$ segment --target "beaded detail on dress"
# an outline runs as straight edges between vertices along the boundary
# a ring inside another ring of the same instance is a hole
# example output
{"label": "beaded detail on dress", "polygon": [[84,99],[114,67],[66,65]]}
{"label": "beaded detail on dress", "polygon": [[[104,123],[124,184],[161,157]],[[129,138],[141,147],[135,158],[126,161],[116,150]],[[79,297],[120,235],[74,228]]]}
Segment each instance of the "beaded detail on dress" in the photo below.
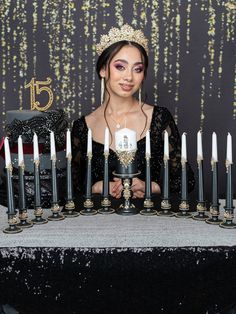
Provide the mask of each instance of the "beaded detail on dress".
{"label": "beaded detail on dress", "polygon": [[[162,186],[162,171],[164,143],[164,130],[167,130],[169,135],[169,168],[170,190],[172,192],[179,192],[181,187],[181,139],[177,128],[173,118],[167,108],[154,106],[150,128],[151,148],[151,180]],[[72,161],[74,184],[75,189],[80,192],[84,190],[86,163],[87,141],[87,136],[88,128],[84,116],[75,121],[74,122],[72,130],[72,153],[73,157]],[[104,158],[103,154],[104,148],[103,144],[93,141],[92,178],[92,184],[103,179],[103,164]],[[145,181],[145,136],[137,142],[137,158],[138,168],[141,172],[139,179]],[[112,173],[115,170],[117,159],[116,153],[110,149],[109,162],[109,180],[112,181],[114,176]],[[187,163],[188,183],[188,188],[189,192],[193,190],[195,182],[193,172],[190,166]]]}

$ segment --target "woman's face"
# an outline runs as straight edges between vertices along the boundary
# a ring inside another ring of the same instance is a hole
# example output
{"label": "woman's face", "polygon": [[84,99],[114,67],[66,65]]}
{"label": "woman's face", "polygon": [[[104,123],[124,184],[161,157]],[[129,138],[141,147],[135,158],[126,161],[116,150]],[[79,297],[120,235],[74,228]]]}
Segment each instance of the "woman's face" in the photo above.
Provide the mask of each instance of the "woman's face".
{"label": "woman's face", "polygon": [[107,88],[109,92],[111,97],[114,95],[127,98],[132,96],[140,87],[144,78],[144,65],[140,51],[136,47],[127,45],[127,46],[122,47],[120,51],[111,59],[110,66],[110,77],[108,72],[108,68],[102,69],[99,74],[106,79],[107,83]]}

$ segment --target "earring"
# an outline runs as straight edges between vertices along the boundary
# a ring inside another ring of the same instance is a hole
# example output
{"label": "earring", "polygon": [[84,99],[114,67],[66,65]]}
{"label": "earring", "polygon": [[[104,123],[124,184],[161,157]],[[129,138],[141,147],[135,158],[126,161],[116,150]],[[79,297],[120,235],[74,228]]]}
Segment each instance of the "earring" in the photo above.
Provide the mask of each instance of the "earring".
{"label": "earring", "polygon": [[139,91],[138,97],[139,103],[140,107],[142,103],[142,90],[140,86]]}
{"label": "earring", "polygon": [[104,98],[105,83],[104,80],[105,82],[104,77],[102,77],[101,80],[101,106],[103,104]]}

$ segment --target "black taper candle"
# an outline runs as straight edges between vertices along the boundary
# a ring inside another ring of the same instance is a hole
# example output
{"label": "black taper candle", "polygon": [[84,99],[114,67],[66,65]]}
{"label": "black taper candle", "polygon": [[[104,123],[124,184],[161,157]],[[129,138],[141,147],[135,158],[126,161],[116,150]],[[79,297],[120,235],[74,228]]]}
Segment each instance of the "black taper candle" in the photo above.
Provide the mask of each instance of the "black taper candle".
{"label": "black taper candle", "polygon": [[230,163],[226,165],[227,182],[226,185],[226,206],[224,206],[228,209],[233,209],[233,199],[232,182],[232,163],[231,165]]}
{"label": "black taper candle", "polygon": [[109,180],[108,159],[109,153],[104,153],[104,171],[103,188],[103,198],[108,198],[109,194]]}
{"label": "black taper candle", "polygon": [[26,209],[26,205],[25,190],[25,186],[24,169],[24,165],[18,167],[19,184],[19,210],[21,210],[21,211]]}
{"label": "black taper candle", "polygon": [[91,172],[92,156],[92,154],[88,154],[87,157],[87,165],[86,182],[86,191],[85,198],[87,199],[91,199],[92,195],[92,187]]}
{"label": "black taper candle", "polygon": [[218,207],[219,205],[218,187],[218,163],[214,161],[212,161],[212,207]]}
{"label": "black taper candle", "polygon": [[165,160],[164,161],[164,172],[163,193],[163,198],[164,200],[168,200],[169,198],[169,160],[167,159]]}
{"label": "black taper candle", "polygon": [[181,161],[182,165],[181,182],[181,199],[182,201],[186,201],[188,199],[187,182],[187,178],[186,163],[185,161]]}
{"label": "black taper candle", "polygon": [[200,158],[198,161],[198,202],[204,202],[204,187],[203,170],[203,162]]}
{"label": "black taper candle", "polygon": [[73,190],[72,177],[71,160],[71,156],[68,156],[67,159],[67,201],[69,201],[73,200]]}
{"label": "black taper candle", "polygon": [[12,167],[11,165],[6,169],[7,171],[7,196],[8,212],[7,210],[8,215],[12,215],[11,216],[16,214],[14,199],[13,185],[12,178]]}
{"label": "black taper candle", "polygon": [[40,164],[39,160],[35,160],[34,165],[34,190],[35,194],[34,197],[35,207],[41,207],[41,192],[40,175]]}
{"label": "black taper candle", "polygon": [[145,191],[145,199],[151,199],[151,181],[150,164],[150,157],[148,156],[146,156],[146,174]]}
{"label": "black taper candle", "polygon": [[51,177],[52,183],[52,202],[53,204],[57,204],[58,202],[58,195],[57,178],[57,171],[56,162],[56,158],[51,160],[51,170],[52,174],[51,172],[52,179]]}

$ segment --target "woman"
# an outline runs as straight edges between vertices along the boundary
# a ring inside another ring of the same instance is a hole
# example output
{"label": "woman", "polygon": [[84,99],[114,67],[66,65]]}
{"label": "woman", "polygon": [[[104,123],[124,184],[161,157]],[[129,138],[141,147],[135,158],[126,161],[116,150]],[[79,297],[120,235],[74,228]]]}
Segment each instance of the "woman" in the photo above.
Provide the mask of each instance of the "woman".
{"label": "woman", "polygon": [[[132,186],[133,196],[139,198],[144,197],[145,189],[145,137],[146,131],[150,129],[152,160],[151,158],[152,190],[153,193],[161,193],[161,166],[163,162],[163,133],[166,129],[169,135],[170,155],[170,190],[177,193],[180,189],[181,175],[181,143],[179,133],[170,112],[166,108],[150,105],[142,101],[142,87],[146,76],[148,64],[147,48],[147,40],[141,31],[136,31],[128,25],[124,25],[119,29],[114,28],[110,30],[109,34],[101,37],[101,41],[97,46],[97,51],[99,55],[96,68],[98,76],[101,80],[101,105],[95,111],[88,115],[82,117],[74,122],[72,133],[73,143],[73,165],[75,173],[76,188],[82,191],[85,176],[87,136],[88,128],[92,130],[93,138],[92,193],[102,193],[104,130],[108,126],[111,135],[110,145],[109,166],[110,194],[114,197],[118,198],[121,196],[122,186],[121,180],[112,176],[117,160],[115,149],[114,133],[118,130],[125,127],[136,131],[137,137],[137,150],[138,168],[141,172],[139,177],[133,179]],[[188,167],[189,191],[193,189],[194,185],[194,178],[192,170]],[[138,92],[138,100],[133,96]]]}

